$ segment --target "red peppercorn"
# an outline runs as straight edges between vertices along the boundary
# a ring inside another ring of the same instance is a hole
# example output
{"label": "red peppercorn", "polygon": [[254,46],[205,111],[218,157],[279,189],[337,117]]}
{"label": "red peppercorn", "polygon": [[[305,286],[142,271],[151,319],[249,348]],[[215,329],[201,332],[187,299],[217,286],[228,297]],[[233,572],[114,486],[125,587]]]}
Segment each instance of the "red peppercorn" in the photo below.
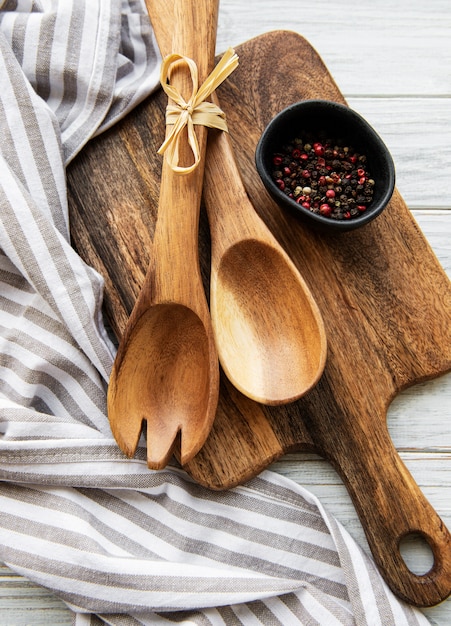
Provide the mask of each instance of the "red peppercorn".
{"label": "red peppercorn", "polygon": [[273,164],[277,166],[281,164],[283,160],[281,156],[276,155],[276,156],[273,157]]}
{"label": "red peppercorn", "polygon": [[313,144],[313,147],[315,155],[321,157],[323,156],[325,152],[324,148],[322,144],[318,142],[317,142]]}
{"label": "red peppercorn", "polygon": [[334,198],[336,194],[335,195],[335,191],[332,189],[328,189],[326,192],[326,197],[330,198]]}
{"label": "red peppercorn", "polygon": [[288,167],[284,167],[283,170],[284,175],[286,176],[290,176],[291,174],[292,173],[290,168]]}
{"label": "red peppercorn", "polygon": [[306,201],[304,202],[302,202],[301,206],[307,209],[310,209],[310,202]]}
{"label": "red peppercorn", "polygon": [[317,166],[320,167],[324,167],[326,163],[325,159],[321,157],[320,156],[317,160]]}
{"label": "red peppercorn", "polygon": [[310,178],[310,174],[309,170],[303,170],[301,174],[303,178]]}
{"label": "red peppercorn", "polygon": [[363,185],[365,183],[366,179],[366,177],[365,176],[361,176],[358,181],[360,185]]}
{"label": "red peppercorn", "polygon": [[353,155],[349,157],[349,161],[354,164],[357,162],[357,156]]}
{"label": "red peppercorn", "polygon": [[326,179],[323,175],[319,177],[318,182],[320,186],[325,186],[326,184]]}
{"label": "red peppercorn", "polygon": [[348,211],[346,211],[343,215],[345,219],[350,219],[351,217],[351,213]]}
{"label": "red peppercorn", "polygon": [[301,152],[298,148],[294,148],[292,152],[292,157],[296,159],[300,159],[301,157]]}
{"label": "red peppercorn", "polygon": [[358,205],[357,207],[360,212],[364,212],[366,209],[367,208],[366,205]]}
{"label": "red peppercorn", "polygon": [[320,211],[321,215],[328,217],[331,213],[332,211],[332,207],[328,204],[325,203],[320,206]]}
{"label": "red peppercorn", "polygon": [[357,173],[359,177],[363,177],[365,174],[365,170],[361,168],[360,167],[357,171]]}
{"label": "red peppercorn", "polygon": [[282,179],[278,179],[275,181],[280,190],[283,191],[285,188],[285,184],[283,180]]}
{"label": "red peppercorn", "polygon": [[308,154],[304,153],[303,152],[300,156],[301,159],[303,160],[307,160],[309,159]]}

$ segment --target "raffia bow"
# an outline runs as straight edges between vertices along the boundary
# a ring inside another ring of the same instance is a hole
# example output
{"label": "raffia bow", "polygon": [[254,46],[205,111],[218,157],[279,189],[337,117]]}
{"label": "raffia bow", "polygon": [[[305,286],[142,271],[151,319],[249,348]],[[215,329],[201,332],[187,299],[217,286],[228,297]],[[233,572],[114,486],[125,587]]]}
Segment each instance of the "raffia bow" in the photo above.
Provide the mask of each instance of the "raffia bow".
{"label": "raffia bow", "polygon": [[[196,63],[188,57],[175,53],[166,56],[162,64],[160,75],[160,82],[165,92],[173,102],[168,104],[166,111],[166,124],[173,126],[157,153],[166,155],[167,161],[172,169],[181,174],[187,174],[195,169],[200,161],[199,145],[194,128],[196,124],[227,131],[227,125],[224,112],[215,104],[205,101],[209,96],[236,68],[238,64],[238,57],[232,48],[229,48],[198,90],[198,71]],[[184,61],[189,68],[193,87],[191,96],[187,103],[177,89],[168,83],[172,65],[178,61]],[[189,166],[183,167],[179,166],[179,148],[182,132],[185,127],[187,128],[189,146],[193,152],[194,162]]]}

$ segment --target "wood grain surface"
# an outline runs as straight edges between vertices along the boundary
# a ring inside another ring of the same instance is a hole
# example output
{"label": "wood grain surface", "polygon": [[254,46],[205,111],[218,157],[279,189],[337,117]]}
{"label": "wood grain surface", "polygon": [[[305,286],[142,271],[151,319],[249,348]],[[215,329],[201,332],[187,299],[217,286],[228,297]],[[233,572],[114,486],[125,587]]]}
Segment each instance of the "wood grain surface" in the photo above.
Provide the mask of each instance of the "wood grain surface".
{"label": "wood grain surface", "polygon": [[[451,289],[449,281],[397,191],[385,214],[362,230],[337,237],[316,234],[283,213],[268,198],[255,172],[253,157],[256,142],[267,121],[280,109],[301,98],[323,97],[343,102],[343,97],[314,49],[301,37],[293,33],[274,32],[250,41],[237,49],[242,61],[239,68],[219,91],[221,104],[226,112],[243,179],[253,205],[298,266],[323,312],[329,345],[327,366],[319,385],[304,398],[285,407],[264,407],[245,398],[223,379],[219,406],[212,432],[203,449],[185,469],[199,482],[212,488],[223,489],[246,480],[286,452],[296,450],[314,451],[329,460],[341,475],[359,515],[375,560],[394,591],[416,605],[427,606],[445,598],[451,591],[451,562],[449,534],[418,488],[394,449],[386,427],[387,406],[400,389],[451,370]],[[68,170],[73,243],[82,256],[106,277],[106,312],[116,333],[119,337],[141,286],[143,273],[151,251],[160,164],[154,155],[162,137],[163,98],[158,93],[110,132],[90,143]],[[399,554],[398,539],[418,529],[427,536],[435,555],[435,565],[428,575],[417,576],[409,572]],[[209,276],[209,229],[203,214],[200,232],[200,251],[206,289]],[[275,74],[272,68],[282,57],[290,72]],[[111,177],[112,170],[122,174]]]}

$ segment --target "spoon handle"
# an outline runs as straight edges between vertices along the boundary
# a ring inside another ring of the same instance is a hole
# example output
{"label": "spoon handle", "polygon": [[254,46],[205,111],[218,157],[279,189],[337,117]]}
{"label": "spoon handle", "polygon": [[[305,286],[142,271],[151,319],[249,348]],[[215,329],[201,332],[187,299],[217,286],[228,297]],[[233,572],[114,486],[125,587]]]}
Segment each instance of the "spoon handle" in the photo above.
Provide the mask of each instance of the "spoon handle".
{"label": "spoon handle", "polygon": [[[155,233],[153,258],[158,260],[159,266],[155,268],[156,283],[154,287],[162,300],[168,299],[177,291],[189,307],[198,307],[201,319],[208,325],[208,310],[205,301],[200,302],[197,294],[203,290],[199,266],[198,249],[198,227],[206,148],[207,130],[205,126],[194,126],[199,146],[200,164],[191,173],[181,175],[172,170],[166,158],[163,159],[158,216]],[[210,0],[176,0],[174,4],[173,21],[173,30],[170,47],[162,52],[164,56],[172,52],[189,57],[195,61],[199,74],[199,86],[213,69],[218,11],[218,2]],[[171,85],[176,87],[183,97],[188,100],[193,88],[190,75],[186,66],[176,68],[171,74]],[[193,156],[185,133],[179,145],[180,165],[192,164]],[[152,1],[148,0],[147,3],[152,20],[168,9],[163,6],[157,7]],[[195,268],[196,289],[186,278],[186,267]],[[167,280],[168,273],[172,274],[173,280]],[[167,126],[167,135],[172,127]]]}

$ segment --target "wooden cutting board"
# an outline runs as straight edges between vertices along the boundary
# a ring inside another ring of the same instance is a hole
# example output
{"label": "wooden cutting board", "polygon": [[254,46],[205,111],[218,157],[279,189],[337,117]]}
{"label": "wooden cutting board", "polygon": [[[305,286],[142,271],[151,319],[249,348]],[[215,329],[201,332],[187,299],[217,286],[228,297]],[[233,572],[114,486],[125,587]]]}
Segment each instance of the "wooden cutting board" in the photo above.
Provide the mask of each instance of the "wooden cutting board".
{"label": "wooden cutting board", "polygon": [[[400,460],[386,428],[387,407],[400,389],[451,370],[451,285],[397,190],[384,214],[361,230],[341,235],[324,235],[313,231],[279,209],[267,195],[254,167],[254,149],[264,127],[279,110],[300,99],[317,98],[345,101],[322,61],[306,40],[295,33],[274,31],[237,47],[241,65],[217,92],[226,115],[247,192],[257,211],[294,260],[322,310],[328,338],[327,367],[318,385],[300,401],[280,407],[264,407],[244,397],[222,377],[220,401],[213,429],[203,449],[185,469],[198,483],[213,489],[225,489],[250,479],[287,451],[313,451],[328,459],[340,474],[355,505],[379,569],[396,594],[417,606],[431,606],[451,594],[451,536]],[[116,336],[120,337],[142,284],[151,252],[159,189],[161,158],[155,153],[163,140],[166,98],[161,89],[111,130],[90,142],[68,168],[69,201],[73,244],[82,257],[106,278],[105,310]],[[435,560],[432,570],[421,577],[409,571],[398,549],[401,537],[419,531],[431,545]],[[200,258],[207,294],[209,277],[209,236],[206,215],[202,212],[199,238]]]}

